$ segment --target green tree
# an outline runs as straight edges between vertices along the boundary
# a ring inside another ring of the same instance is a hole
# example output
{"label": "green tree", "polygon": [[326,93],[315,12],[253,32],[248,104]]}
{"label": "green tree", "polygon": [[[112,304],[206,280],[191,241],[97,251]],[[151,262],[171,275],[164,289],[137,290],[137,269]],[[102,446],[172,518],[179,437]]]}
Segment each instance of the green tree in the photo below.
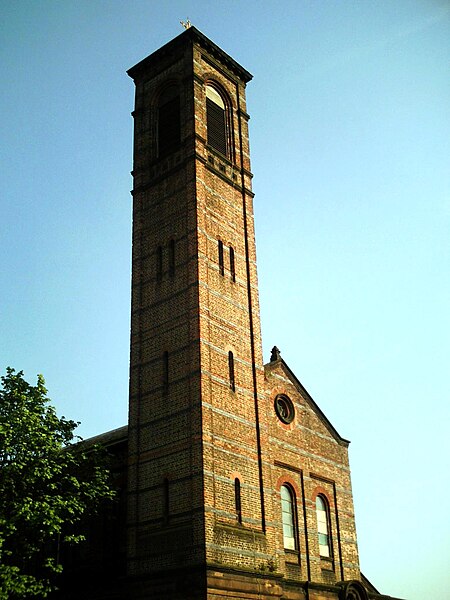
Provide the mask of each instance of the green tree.
{"label": "green tree", "polygon": [[62,570],[58,557],[60,543],[77,543],[84,539],[80,532],[80,521],[88,514],[95,512],[102,502],[113,497],[113,492],[109,484],[109,475],[99,447],[85,447],[73,433],[79,423],[59,417],[48,399],[43,377],[38,375],[36,387],[26,382],[22,373],[8,367],[5,376],[1,377],[0,400],[0,600],[31,596],[46,597],[53,588],[55,575]]}

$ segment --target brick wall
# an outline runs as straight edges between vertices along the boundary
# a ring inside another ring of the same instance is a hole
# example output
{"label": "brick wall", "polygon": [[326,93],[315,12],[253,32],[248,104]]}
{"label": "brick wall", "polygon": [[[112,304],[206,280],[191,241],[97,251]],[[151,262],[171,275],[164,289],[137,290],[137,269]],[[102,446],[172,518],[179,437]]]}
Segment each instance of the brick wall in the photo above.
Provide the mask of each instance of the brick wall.
{"label": "brick wall", "polygon": [[[345,579],[360,579],[360,575],[348,455],[348,442],[341,438],[283,361],[279,359],[266,365],[266,409],[268,433],[266,452],[269,487],[271,492],[276,553],[281,570],[292,578],[327,583],[332,583]],[[296,492],[299,544],[298,555],[285,552],[282,538],[280,488],[286,482]],[[320,557],[315,502],[317,494],[326,499],[329,507],[329,518],[331,555],[329,559]],[[274,409],[274,402],[277,394],[285,394],[292,400],[295,412],[294,420],[287,425],[280,420]]]}
{"label": "brick wall", "polygon": [[[323,600],[343,596],[336,582],[360,579],[348,455],[348,442],[341,438],[280,357],[263,367],[259,307],[245,86],[252,76],[193,27],[128,71],[136,83],[133,213],[132,321],[131,330],[128,495],[128,573],[139,581],[142,598],[182,598],[187,567],[195,574],[198,590],[188,589],[191,598],[248,597]],[[181,143],[167,156],[158,156],[158,97],[168,83],[177,86],[180,100]],[[209,85],[221,96],[225,111],[227,153],[219,152],[208,140],[207,91]],[[280,489],[287,484],[293,496],[296,548],[284,549]],[[330,557],[320,556],[316,506],[317,495],[326,501],[330,539]],[[273,408],[278,393],[289,397],[295,414],[291,423],[283,423]]]}

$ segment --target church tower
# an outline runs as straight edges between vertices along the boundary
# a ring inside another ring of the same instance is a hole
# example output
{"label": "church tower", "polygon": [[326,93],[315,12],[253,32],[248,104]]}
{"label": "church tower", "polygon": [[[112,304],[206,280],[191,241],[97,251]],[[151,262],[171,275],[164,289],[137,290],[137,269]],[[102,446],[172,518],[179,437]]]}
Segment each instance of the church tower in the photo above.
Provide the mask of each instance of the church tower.
{"label": "church tower", "polygon": [[348,454],[348,441],[342,438],[274,347],[268,365],[262,357],[246,98],[246,86],[253,76],[196,29],[192,27],[127,71],[136,86],[134,121],[132,292],[129,424],[84,442],[103,444],[110,454],[112,476],[118,489],[117,502],[86,521],[86,543],[75,552],[65,545],[64,572],[54,599],[122,600],[396,600],[379,593],[360,571]]}
{"label": "church tower", "polygon": [[[129,429],[128,520],[128,573],[142,580],[146,598],[206,598],[206,565],[227,564],[224,554],[239,557],[241,566],[251,570],[270,557],[265,551],[266,524],[259,407],[264,390],[248,133],[245,89],[252,75],[192,26],[127,72],[136,84],[134,122],[132,298]],[[236,528],[246,532],[236,537]]]}
{"label": "church tower", "polygon": [[261,341],[246,94],[252,75],[193,26],[128,71],[136,86],[134,127],[132,295],[127,504],[127,598],[153,600],[279,599],[302,600],[366,600],[380,597],[360,573],[348,456],[348,442],[339,435],[274,347],[270,363],[263,366]]}

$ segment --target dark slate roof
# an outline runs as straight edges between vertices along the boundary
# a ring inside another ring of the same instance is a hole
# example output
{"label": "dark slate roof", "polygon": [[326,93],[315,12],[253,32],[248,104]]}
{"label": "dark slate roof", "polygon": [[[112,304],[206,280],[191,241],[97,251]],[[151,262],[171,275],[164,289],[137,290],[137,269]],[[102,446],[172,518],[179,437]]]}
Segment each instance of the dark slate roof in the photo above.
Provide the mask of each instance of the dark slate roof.
{"label": "dark slate roof", "polygon": [[100,434],[90,438],[81,441],[82,445],[92,446],[96,444],[100,444],[107,447],[114,445],[118,443],[126,441],[128,437],[128,426],[126,425],[119,428],[106,432]]}
{"label": "dark slate roof", "polygon": [[197,29],[193,25],[179,35],[138,63],[127,71],[128,75],[135,80],[142,71],[147,69],[161,60],[163,57],[177,48],[186,45],[197,43],[214,56],[231,71],[246,83],[251,80],[253,76],[213,42]]}

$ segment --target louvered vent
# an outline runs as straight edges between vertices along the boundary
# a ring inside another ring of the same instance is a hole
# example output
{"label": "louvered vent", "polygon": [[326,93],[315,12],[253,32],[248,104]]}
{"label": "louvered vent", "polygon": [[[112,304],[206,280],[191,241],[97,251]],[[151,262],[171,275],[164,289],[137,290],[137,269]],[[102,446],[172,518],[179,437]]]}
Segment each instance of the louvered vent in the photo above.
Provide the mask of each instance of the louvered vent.
{"label": "louvered vent", "polygon": [[159,107],[158,114],[158,151],[159,157],[165,156],[173,152],[179,147],[180,141],[180,101],[178,95]]}
{"label": "louvered vent", "polygon": [[219,106],[209,98],[206,99],[207,117],[207,139],[208,143],[211,147],[225,155],[227,154],[226,129],[225,110]]}

